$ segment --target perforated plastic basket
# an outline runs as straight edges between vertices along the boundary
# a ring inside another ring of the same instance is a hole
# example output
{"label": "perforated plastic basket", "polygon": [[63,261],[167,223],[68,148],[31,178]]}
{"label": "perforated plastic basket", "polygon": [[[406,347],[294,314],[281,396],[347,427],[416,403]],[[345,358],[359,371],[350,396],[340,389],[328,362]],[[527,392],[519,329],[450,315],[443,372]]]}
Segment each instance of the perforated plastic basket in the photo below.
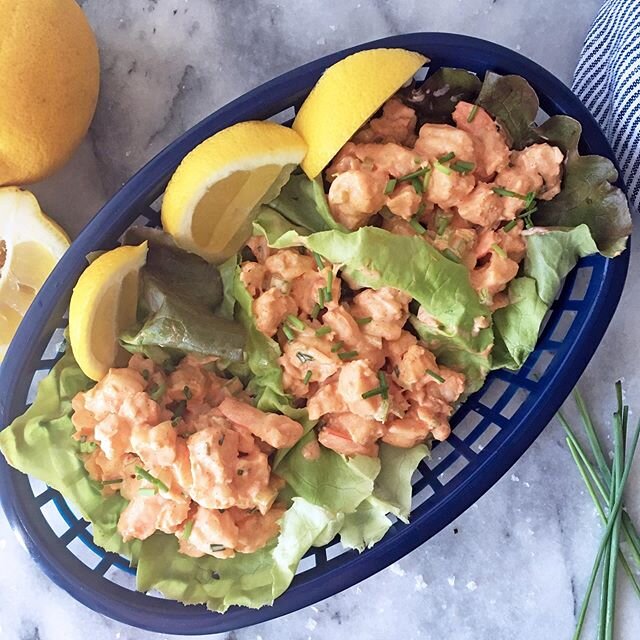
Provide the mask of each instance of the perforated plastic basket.
{"label": "perforated plastic basket", "polygon": [[[256,611],[238,607],[221,615],[134,591],[134,573],[123,558],[104,552],[92,542],[91,528],[57,492],[17,472],[0,459],[0,492],[3,508],[16,534],[49,577],[81,602],[99,612],[132,625],[166,633],[196,634],[225,631],[279,616],[339,592],[389,565],[433,536],[478,499],[513,465],[546,425],[574,385],[601,340],[621,295],[628,264],[628,252],[613,261],[595,255],[581,261],[568,278],[550,313],[537,347],[520,372],[493,372],[483,389],[466,402],[453,419],[454,431],[448,441],[435,446],[432,460],[422,463],[413,480],[414,501],[410,525],[396,522],[382,541],[362,554],[344,550],[336,541],[324,548],[311,550],[303,560],[291,588],[271,606]],[[213,133],[238,121],[269,118],[286,123],[326,67],[355,51],[376,47],[400,47],[421,52],[430,58],[429,73],[442,66],[464,67],[482,76],[486,70],[523,75],[539,94],[542,110],[549,115],[564,113],[582,122],[581,152],[614,157],[594,119],[567,87],[538,65],[508,49],[477,39],[452,34],[420,33],[382,39],[330,55],[278,77],[218,110],[175,141],[137,173],[86,227],[53,272],[23,321],[0,370],[0,424],[7,425],[33,400],[36,385],[59,358],[58,348],[67,323],[66,312],[72,287],[86,264],[85,256],[92,251],[112,248],[125,230],[135,222],[159,224],[156,203],[173,171],[187,152]]]}

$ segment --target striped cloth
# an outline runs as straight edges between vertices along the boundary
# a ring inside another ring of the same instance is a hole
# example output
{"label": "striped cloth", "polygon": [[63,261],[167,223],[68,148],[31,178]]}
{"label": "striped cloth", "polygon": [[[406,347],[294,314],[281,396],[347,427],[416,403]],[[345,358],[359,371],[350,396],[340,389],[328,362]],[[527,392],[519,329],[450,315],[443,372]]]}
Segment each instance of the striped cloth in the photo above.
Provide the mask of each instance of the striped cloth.
{"label": "striped cloth", "polygon": [[574,77],[573,89],[597,120],[611,143],[618,160],[626,184],[631,205],[635,211],[640,210],[640,0],[606,0],[588,33]]}

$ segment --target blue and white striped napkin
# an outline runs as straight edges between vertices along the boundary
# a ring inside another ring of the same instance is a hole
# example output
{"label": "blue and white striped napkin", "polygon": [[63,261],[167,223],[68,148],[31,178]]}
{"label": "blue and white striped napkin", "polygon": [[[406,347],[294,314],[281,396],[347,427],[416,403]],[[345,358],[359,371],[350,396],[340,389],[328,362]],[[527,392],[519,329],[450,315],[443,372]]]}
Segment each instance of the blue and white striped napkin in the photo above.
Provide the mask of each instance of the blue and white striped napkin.
{"label": "blue and white striped napkin", "polygon": [[574,77],[573,89],[598,121],[614,150],[625,181],[631,206],[634,211],[640,211],[640,0],[606,0],[588,33]]}

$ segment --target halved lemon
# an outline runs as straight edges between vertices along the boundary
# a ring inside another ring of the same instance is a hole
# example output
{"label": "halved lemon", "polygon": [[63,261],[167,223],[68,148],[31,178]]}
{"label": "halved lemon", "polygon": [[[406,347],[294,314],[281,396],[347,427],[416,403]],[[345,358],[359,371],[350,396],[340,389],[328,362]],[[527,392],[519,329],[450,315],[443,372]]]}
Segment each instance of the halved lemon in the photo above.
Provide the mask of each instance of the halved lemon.
{"label": "halved lemon", "polygon": [[91,379],[98,381],[114,366],[126,366],[127,354],[119,344],[118,337],[122,331],[135,323],[139,285],[139,272],[146,262],[147,246],[146,242],[138,246],[122,246],[100,255],[83,272],[73,290],[69,313],[69,336],[74,355],[83,372]]}
{"label": "halved lemon", "polygon": [[252,222],[260,206],[276,197],[294,169],[302,160],[306,152],[306,145],[300,136],[289,128],[270,122],[249,121],[237,124],[219,132],[199,145],[184,158],[168,184],[162,204],[162,221],[164,229],[174,237],[178,245],[213,262],[220,262],[237,252],[250,235]]}
{"label": "halved lemon", "polygon": [[406,82],[429,60],[424,55],[401,49],[372,49],[355,53],[328,68],[318,81],[296,114],[293,127],[304,139],[308,145],[308,151],[301,167],[310,178],[315,178],[359,128]]}
{"label": "halved lemon", "polygon": [[37,293],[59,259],[69,246],[69,239],[63,230],[43,213],[34,195],[27,191],[14,187],[0,188],[0,362],[12,338],[26,311]]}

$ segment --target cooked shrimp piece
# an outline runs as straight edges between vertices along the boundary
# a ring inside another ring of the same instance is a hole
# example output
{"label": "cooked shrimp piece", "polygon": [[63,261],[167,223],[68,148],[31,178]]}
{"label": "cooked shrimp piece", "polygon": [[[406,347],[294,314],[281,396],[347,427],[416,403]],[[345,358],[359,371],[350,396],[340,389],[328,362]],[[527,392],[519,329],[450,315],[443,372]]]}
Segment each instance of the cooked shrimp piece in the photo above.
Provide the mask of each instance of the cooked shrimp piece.
{"label": "cooked shrimp piece", "polygon": [[504,250],[507,254],[509,258],[519,263],[524,258],[526,251],[526,241],[522,235],[523,223],[519,220],[517,225],[508,231],[501,229],[497,232],[498,238],[498,243]]}
{"label": "cooked shrimp piece", "polygon": [[396,178],[401,177],[413,172],[421,166],[417,157],[416,153],[412,150],[395,143],[375,144],[377,143],[356,144],[354,151],[355,155],[365,164],[369,162],[373,163],[374,167],[385,176],[384,186],[386,186],[386,178],[388,174]]}
{"label": "cooked shrimp piece", "polygon": [[415,133],[417,118],[414,110],[406,105],[398,98],[392,97],[383,105],[381,117],[371,119],[367,127],[356,133],[353,139],[357,142],[393,142],[410,147],[415,139]]}
{"label": "cooked shrimp piece", "polygon": [[122,457],[127,451],[129,444],[131,429],[131,423],[121,418],[116,414],[110,414],[97,423],[94,432],[94,438],[108,459],[117,459]]}
{"label": "cooked shrimp piece", "polygon": [[188,488],[190,497],[202,506],[211,509],[225,509],[235,505],[235,495],[232,484],[236,475],[239,436],[234,430],[217,427],[209,427],[190,436],[187,441],[193,482]]}
{"label": "cooked shrimp piece", "polygon": [[489,260],[482,266],[477,268],[470,272],[470,278],[472,286],[479,292],[490,298],[497,293],[505,289],[506,285],[517,275],[519,267],[517,262],[507,257],[502,256],[494,250],[489,251]]}
{"label": "cooked shrimp piece", "polygon": [[537,193],[541,188],[543,184],[541,176],[536,173],[527,173],[520,168],[510,167],[506,167],[498,173],[495,179],[495,183],[490,187],[497,187],[511,191],[518,195],[512,196],[508,195],[500,196],[504,207],[503,220],[510,220],[525,209],[526,205],[524,198],[530,192]]}
{"label": "cooked shrimp piece", "polygon": [[426,192],[426,198],[441,208],[446,209],[457,206],[471,193],[475,186],[475,177],[471,174],[463,174],[453,171],[447,173],[434,169],[431,173]]}
{"label": "cooked shrimp piece", "polygon": [[137,353],[132,355],[128,363],[127,367],[136,371],[142,374],[144,379],[150,378],[155,374],[160,371],[160,367],[152,360],[141,353]]}
{"label": "cooked shrimp piece", "polygon": [[92,413],[95,419],[100,420],[111,414],[118,413],[125,399],[145,390],[146,383],[140,372],[127,368],[113,368],[91,389],[84,393],[84,406],[86,410]]}
{"label": "cooked shrimp piece", "polygon": [[498,224],[501,219],[509,219],[509,215],[505,215],[505,207],[504,198],[492,191],[492,186],[484,182],[479,182],[471,192],[457,203],[457,212],[463,219],[474,224],[485,227],[492,227]]}
{"label": "cooked shrimp piece", "polygon": [[362,162],[356,157],[355,152],[356,144],[350,141],[345,144],[334,158],[331,164],[325,169],[325,176],[328,182],[332,182],[338,174],[353,170],[359,170],[362,166]]}
{"label": "cooked shrimp piece", "polygon": [[398,365],[398,371],[397,378],[400,385],[406,389],[412,389],[416,387],[421,386],[432,380],[427,373],[429,370],[439,376],[439,369],[434,354],[421,345],[415,343],[407,349]]}
{"label": "cooked shrimp piece", "polygon": [[385,443],[402,448],[410,448],[426,440],[429,434],[438,440],[444,440],[450,434],[450,427],[446,417],[439,415],[431,415],[414,407],[402,418],[391,420],[387,426],[387,430],[382,439]]}
{"label": "cooked shrimp piece", "polygon": [[342,455],[349,456],[361,455],[371,457],[377,457],[378,453],[378,445],[374,443],[367,445],[363,445],[356,443],[350,438],[348,433],[337,428],[331,427],[323,427],[318,434],[318,441],[324,446]]}
{"label": "cooked shrimp piece", "polygon": [[259,331],[271,338],[276,332],[278,328],[289,314],[296,315],[298,310],[295,301],[290,296],[283,294],[279,289],[273,288],[266,291],[253,301],[253,314],[256,325]]}
{"label": "cooked shrimp piece", "polygon": [[338,392],[338,385],[337,380],[321,385],[313,396],[309,400],[307,404],[307,410],[310,420],[316,420],[326,414],[335,412],[340,413],[348,411],[348,406],[342,397]]}
{"label": "cooked shrimp piece", "polygon": [[349,412],[343,413],[332,413],[325,418],[324,424],[326,428],[337,430],[346,433],[352,441],[357,444],[367,446],[373,444],[383,435],[384,427],[381,423],[373,419],[360,416]]}
{"label": "cooked shrimp piece", "polygon": [[396,187],[392,193],[386,198],[386,205],[393,214],[409,221],[418,211],[422,202],[422,196],[416,192],[413,186],[407,183],[403,183]]}
{"label": "cooked shrimp piece", "polygon": [[[125,454],[120,457],[109,459],[98,446],[90,453],[82,456],[85,467],[91,478],[99,482],[111,481],[123,478],[125,474],[125,468],[128,461],[136,458],[131,454]],[[113,486],[115,490],[119,489],[121,485],[109,485],[105,490]]]}
{"label": "cooked shrimp piece", "polygon": [[195,557],[201,557],[205,555],[211,555],[217,558],[229,558],[235,555],[234,550],[238,540],[238,529],[230,510],[222,511],[198,506],[191,519],[193,523],[187,540],[183,534],[180,538],[180,550],[183,554]]}
{"label": "cooked shrimp piece", "polygon": [[469,134],[462,130],[446,124],[432,124],[428,123],[421,126],[419,136],[414,146],[415,150],[419,156],[431,162],[452,152],[455,154],[455,159],[475,163],[476,157],[473,140]]}
{"label": "cooked shrimp piece", "polygon": [[[237,459],[236,474],[233,481],[233,487],[235,494],[235,506],[245,509],[250,509],[262,502],[265,512],[276,498],[277,491],[269,491],[270,469],[267,455],[259,450],[254,446],[252,451]],[[264,494],[268,492],[269,498]]]}
{"label": "cooked shrimp piece", "polygon": [[163,411],[159,404],[155,401],[145,392],[138,392],[133,395],[130,395],[125,398],[118,413],[120,417],[128,421],[132,424],[138,424],[142,423],[151,424],[157,423],[161,418]]}
{"label": "cooked shrimp piece", "polygon": [[265,413],[256,408],[232,398],[226,398],[219,407],[223,415],[236,424],[246,429],[275,448],[279,449],[292,446],[302,437],[303,429],[299,423],[288,417],[283,415]]}
{"label": "cooked shrimp piece", "polygon": [[174,460],[170,467],[170,471],[172,475],[173,484],[186,489],[191,486],[193,480],[189,450],[185,438],[177,438],[174,449],[175,453]]}
{"label": "cooked shrimp piece", "polygon": [[564,158],[562,151],[557,147],[542,142],[542,144],[534,144],[520,151],[514,151],[511,156],[511,160],[515,169],[520,169],[528,175],[539,175],[544,185],[536,191],[538,199],[549,200],[560,192],[561,184],[562,165]]}
{"label": "cooked shrimp piece", "polygon": [[367,223],[370,217],[379,211],[385,203],[386,196],[384,192],[388,179],[387,175],[384,171],[350,170],[339,174],[331,184],[328,195],[329,206],[334,219],[350,230],[354,230]]}
{"label": "cooked shrimp piece", "polygon": [[280,532],[280,527],[279,522],[284,514],[285,508],[280,505],[275,505],[265,514],[255,513],[235,508],[231,509],[231,514],[237,526],[238,532],[235,544],[235,550],[241,553],[251,553],[263,547]]}
{"label": "cooked shrimp piece", "polygon": [[[476,154],[477,172],[481,179],[489,179],[493,174],[506,166],[509,160],[509,150],[503,135],[498,129],[496,123],[483,108],[460,100],[453,111],[453,118],[458,128],[468,133],[472,138]],[[471,111],[475,109],[475,116],[470,119]]]}
{"label": "cooked shrimp piece", "polygon": [[[322,271],[310,271],[293,280],[290,294],[302,312],[311,315],[315,305],[320,303],[320,291],[322,290],[324,305],[320,305],[328,308],[332,308],[339,305],[341,292],[341,280],[332,267],[327,266]],[[331,278],[331,300],[326,301],[326,292],[329,278]]]}
{"label": "cooked shrimp piece", "polygon": [[85,408],[85,393],[77,393],[72,400],[72,406],[73,412],[71,419],[77,433],[73,435],[74,439],[85,441],[89,439],[93,440],[94,430],[97,422],[92,413]]}
{"label": "cooked shrimp piece", "polygon": [[402,358],[409,348],[417,344],[417,339],[414,335],[407,331],[401,330],[400,335],[394,339],[384,339],[384,349],[385,355],[390,361],[392,365],[397,366],[401,363]]}
{"label": "cooked shrimp piece", "polygon": [[138,455],[146,468],[157,467],[168,467],[174,463],[176,456],[176,446],[177,434],[170,421],[166,421],[152,427],[144,424],[135,424],[132,429],[130,440],[131,450]]}
{"label": "cooked shrimp piece", "polygon": [[[358,352],[358,358],[365,360],[372,368],[377,369],[383,366],[384,360],[384,355],[381,350],[382,344],[376,344],[368,339],[368,336],[364,335],[362,329],[351,314],[343,307],[337,307],[326,312],[323,318],[324,325],[331,327],[333,334],[337,341],[342,342],[344,351],[354,350]],[[340,363],[339,358],[336,362]]]}
{"label": "cooked shrimp piece", "polygon": [[258,263],[263,263],[269,255],[271,255],[272,251],[268,244],[266,237],[262,235],[253,236],[248,240],[246,244],[254,255]]}
{"label": "cooked shrimp piece", "polygon": [[287,281],[290,281],[310,271],[315,271],[315,261],[311,256],[303,255],[293,249],[284,249],[276,252],[271,255],[265,260],[264,265],[267,270],[272,273],[277,274]]}
{"label": "cooked shrimp piece", "polygon": [[207,392],[209,381],[208,372],[188,355],[180,362],[175,370],[168,375],[166,383],[167,387],[166,393],[169,399],[175,401],[188,400],[197,403],[203,401]]}
{"label": "cooked shrimp piece", "polygon": [[187,517],[189,513],[189,501],[185,499],[177,500],[158,494],[149,496],[137,494],[129,503],[122,512],[118,521],[117,528],[124,542],[134,539],[145,540],[157,530],[167,533],[174,533]]}
{"label": "cooked shrimp piece", "polygon": [[322,382],[336,373],[341,364],[337,353],[332,352],[332,343],[324,336],[316,336],[312,329],[308,329],[296,334],[295,339],[283,345],[283,355],[279,360],[281,364],[285,365],[285,369],[289,371],[294,375],[297,369],[299,379],[303,379],[307,371],[311,371],[313,382]]}
{"label": "cooked shrimp piece", "polygon": [[411,299],[409,295],[390,287],[383,287],[377,290],[366,289],[355,296],[351,308],[352,315],[357,319],[372,319],[361,326],[362,332],[369,335],[392,340],[399,338],[403,327],[409,317],[408,305]]}
{"label": "cooked shrimp piece", "polygon": [[376,372],[363,360],[355,360],[345,364],[341,370],[338,379],[338,392],[351,412],[366,418],[372,418],[380,421],[384,421],[386,410],[381,395],[377,395],[367,398],[362,398],[362,395],[371,390],[379,387],[379,380]]}
{"label": "cooked shrimp piece", "polygon": [[249,261],[241,263],[240,279],[252,297],[256,297],[262,293],[264,289],[267,273],[267,271],[264,265],[257,262],[252,262]]}

